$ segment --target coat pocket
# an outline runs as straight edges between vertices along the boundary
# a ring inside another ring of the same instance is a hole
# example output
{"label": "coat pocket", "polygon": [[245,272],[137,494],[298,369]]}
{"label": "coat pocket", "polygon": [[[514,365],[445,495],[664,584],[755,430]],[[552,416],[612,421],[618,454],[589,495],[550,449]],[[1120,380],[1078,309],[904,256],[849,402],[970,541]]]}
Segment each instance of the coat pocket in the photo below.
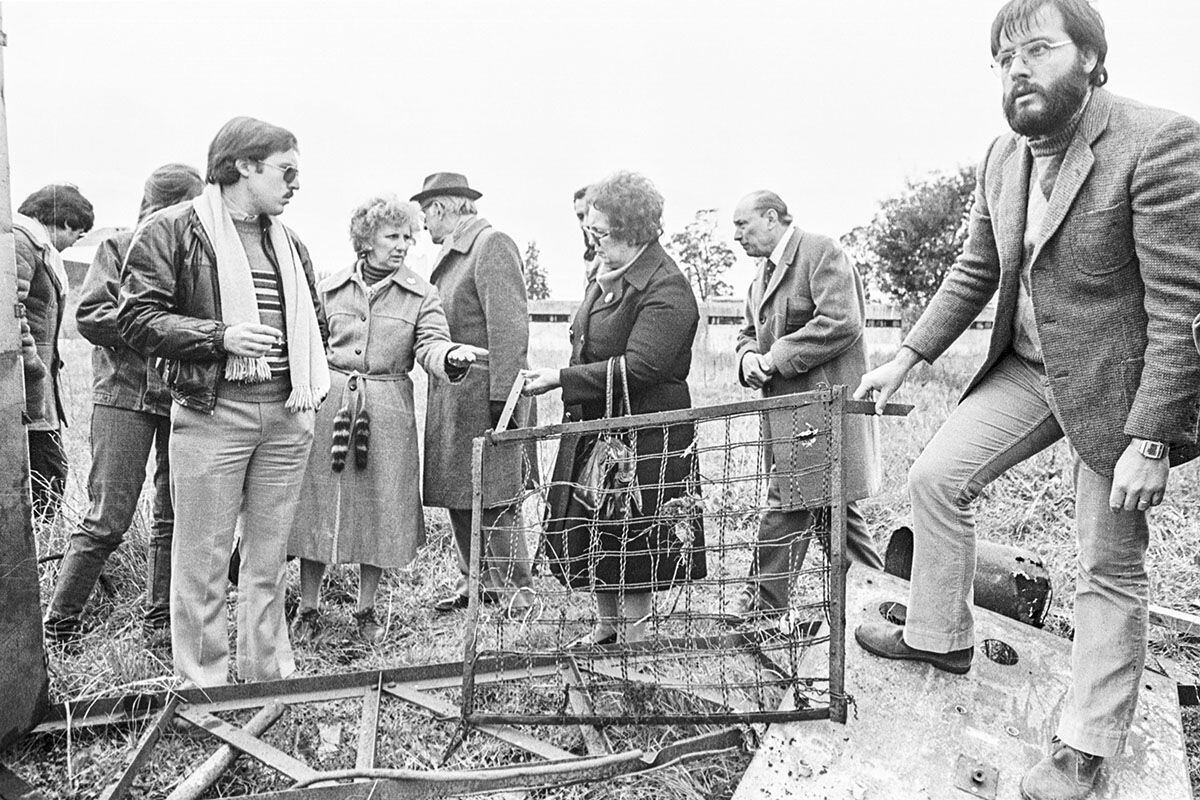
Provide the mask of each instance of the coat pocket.
{"label": "coat pocket", "polygon": [[1065,222],[1062,242],[1066,249],[1064,256],[1084,274],[1095,276],[1109,275],[1134,261],[1135,253],[1132,231],[1131,210],[1128,204],[1121,203],[1101,209],[1074,215]]}
{"label": "coat pocket", "polygon": [[777,316],[779,329],[778,334],[781,336],[796,332],[810,322],[814,315],[815,305],[808,297],[791,297],[786,299],[783,312]]}

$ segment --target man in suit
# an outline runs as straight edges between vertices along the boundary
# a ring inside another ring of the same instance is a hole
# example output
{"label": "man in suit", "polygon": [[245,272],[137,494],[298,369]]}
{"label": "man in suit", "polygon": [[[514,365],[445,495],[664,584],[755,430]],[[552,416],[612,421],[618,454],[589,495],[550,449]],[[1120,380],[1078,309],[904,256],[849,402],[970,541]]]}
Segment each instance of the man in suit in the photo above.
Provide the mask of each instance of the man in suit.
{"label": "man in suit", "polygon": [[[743,198],[734,211],[735,240],[760,263],[745,306],[745,325],[737,337],[738,381],[770,397],[839,384],[856,387],[867,368],[864,299],[860,276],[834,240],[796,228],[784,202],[775,192],[757,191]],[[766,512],[761,516],[758,539],[746,587],[738,599],[735,614],[741,618],[786,610],[791,587],[804,560],[809,540],[806,531],[830,531],[828,509],[808,507],[798,482],[778,478],[778,462],[789,457],[772,446],[767,452],[770,469]],[[878,489],[879,475],[876,421],[863,415],[847,416],[843,430],[848,554],[852,560],[877,570],[883,567],[856,502]],[[794,430],[789,410],[765,417],[764,438],[790,437]]]}
{"label": "man in suit", "polygon": [[975,562],[974,499],[996,476],[1065,436],[1073,447],[1078,541],[1072,681],[1050,754],[1025,775],[1021,788],[1027,798],[1079,798],[1090,792],[1103,759],[1122,753],[1135,710],[1147,635],[1147,510],[1163,501],[1169,469],[1196,456],[1200,363],[1189,326],[1200,296],[1200,125],[1186,117],[1115,96],[1101,87],[1106,83],[1104,22],[1086,0],[1012,0],[997,14],[990,43],[1003,90],[1003,107],[1013,132],[995,139],[980,167],[964,252],[893,360],[866,375],[855,395],[886,403],[915,363],[935,360],[965,329],[998,290],[997,312],[987,358],[954,411],[911,468],[910,479],[915,535],[912,579],[905,627],[875,622],[861,626],[855,636],[865,649],[882,657],[923,661],[959,674],[970,668],[974,639],[970,604]]}
{"label": "man in suit", "polygon": [[583,261],[585,269],[585,277],[587,281],[591,281],[595,274],[597,267],[597,257],[596,244],[587,231],[585,223],[587,208],[586,195],[591,185],[581,187],[574,192],[573,199],[574,212],[579,225],[584,244]]}
{"label": "man in suit", "polygon": [[[410,198],[421,205],[432,241],[443,246],[429,278],[443,301],[452,341],[485,349],[489,355],[480,358],[462,381],[455,384],[430,381],[425,430],[424,504],[448,509],[458,555],[460,576],[452,593],[434,603],[433,609],[443,613],[465,608],[469,601],[468,586],[471,528],[473,439],[498,425],[505,402],[521,370],[528,366],[528,312],[522,263],[515,242],[478,215],[475,201],[482,196],[461,174],[444,172],[427,176],[421,191]],[[493,486],[485,495],[485,507],[481,523],[486,537],[482,576],[485,603],[503,599],[511,612],[529,607],[532,581],[529,556],[516,509],[501,501],[515,495]],[[513,418],[522,425],[532,418],[532,401],[523,398]],[[515,464],[510,472],[520,475],[528,465]]]}

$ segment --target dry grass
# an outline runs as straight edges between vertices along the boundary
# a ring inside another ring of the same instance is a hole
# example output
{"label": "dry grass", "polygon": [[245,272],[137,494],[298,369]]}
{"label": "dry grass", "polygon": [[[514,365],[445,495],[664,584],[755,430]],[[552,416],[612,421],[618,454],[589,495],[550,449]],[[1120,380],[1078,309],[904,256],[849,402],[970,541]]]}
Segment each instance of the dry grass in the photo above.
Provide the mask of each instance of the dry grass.
{"label": "dry grass", "polygon": [[[386,574],[378,606],[389,636],[381,647],[353,645],[352,609],[357,577],[351,569],[330,569],[324,593],[328,635],[320,646],[297,649],[298,666],[303,674],[320,674],[461,659],[461,620],[434,617],[427,604],[450,589],[456,572],[452,542],[443,512],[430,511],[430,542],[410,568]],[[148,521],[144,510],[105,572],[112,593],[99,589],[88,608],[84,645],[72,652],[52,651],[49,660],[53,700],[171,686],[169,659],[142,647],[139,636]],[[1068,475],[1070,455],[1061,444],[1020,465],[988,488],[979,505],[979,530],[988,538],[1033,549],[1045,559],[1055,585],[1054,613],[1069,620],[1073,589],[1073,514]],[[904,484],[907,467],[946,416],[969,373],[969,361],[949,359],[945,364],[918,370],[902,398],[918,407],[908,421],[887,421],[884,434],[885,490],[864,507],[881,549],[889,532],[909,518]],[[113,777],[141,730],[30,737],[0,758],[52,798],[94,798]],[[1150,560],[1154,603],[1196,612],[1200,578],[1192,533],[1200,529],[1200,474],[1194,465],[1175,471],[1167,500],[1154,517]],[[702,768],[678,767],[643,776],[533,793],[529,796],[595,800],[654,796],[667,800],[729,797],[750,758],[742,753],[705,761]],[[344,702],[293,707],[265,737],[269,742],[321,769],[352,765],[357,732],[356,707]],[[66,445],[72,467],[63,514],[55,524],[38,526],[38,554],[58,553],[84,511],[90,378],[86,343],[72,339],[64,348],[70,419]],[[429,724],[428,717],[385,703],[380,722],[380,765],[430,768],[442,760],[453,726]],[[201,734],[171,731],[160,746],[134,797],[160,797],[213,749],[212,741]],[[691,372],[695,404],[709,404],[749,398],[753,395],[733,385],[730,356],[698,357]],[[283,782],[268,770],[244,759],[218,785],[212,797],[283,788]],[[1152,632],[1152,650],[1200,673],[1200,646],[1157,629]],[[524,759],[520,753],[477,736],[449,762],[460,766],[480,759]],[[1186,709],[1184,719],[1192,784],[1200,786],[1200,713]],[[557,332],[536,344],[536,364],[561,363],[567,354]],[[618,740],[642,747],[681,733],[659,730],[619,733]],[[56,562],[42,566],[42,595],[47,598],[57,574]],[[573,729],[561,729],[560,747],[581,747]],[[542,420],[555,419],[561,410],[555,400],[542,405]],[[328,752],[319,752],[321,727],[337,744]],[[241,724],[249,713],[222,715]]]}

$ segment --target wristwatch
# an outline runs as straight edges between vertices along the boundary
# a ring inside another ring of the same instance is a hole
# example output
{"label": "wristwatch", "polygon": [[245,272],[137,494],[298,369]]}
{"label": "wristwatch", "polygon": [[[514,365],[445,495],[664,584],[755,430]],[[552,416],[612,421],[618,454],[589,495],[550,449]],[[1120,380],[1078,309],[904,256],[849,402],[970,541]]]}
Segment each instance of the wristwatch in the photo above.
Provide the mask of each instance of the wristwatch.
{"label": "wristwatch", "polygon": [[1142,440],[1138,446],[1138,452],[1147,459],[1156,460],[1162,459],[1167,453],[1167,445],[1160,441]]}

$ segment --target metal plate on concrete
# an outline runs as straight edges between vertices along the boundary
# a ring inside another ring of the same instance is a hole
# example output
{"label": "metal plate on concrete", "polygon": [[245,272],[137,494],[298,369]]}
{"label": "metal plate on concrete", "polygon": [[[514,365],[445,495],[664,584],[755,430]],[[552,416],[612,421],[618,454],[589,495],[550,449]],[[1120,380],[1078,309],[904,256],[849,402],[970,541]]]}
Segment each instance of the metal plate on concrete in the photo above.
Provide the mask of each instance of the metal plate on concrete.
{"label": "metal plate on concrete", "polygon": [[[975,786],[998,800],[1020,800],[1019,781],[1024,772],[1041,758],[1055,730],[1070,678],[1070,641],[976,607],[976,641],[993,640],[1007,644],[1017,655],[1016,664],[1003,665],[987,658],[978,646],[970,674],[957,677],[922,664],[884,660],[866,653],[853,641],[852,632],[860,622],[881,619],[880,607],[890,601],[907,602],[908,583],[892,576],[855,567],[850,571],[847,589],[846,689],[854,699],[846,726],[825,721],[772,724],[735,794],[733,800],[775,800],[809,798],[827,800],[966,800],[982,794],[955,787],[966,764],[985,771]],[[1186,765],[1184,738],[1174,681],[1145,671],[1133,728],[1124,756],[1107,760],[1094,800],[1192,800]],[[821,659],[825,655],[814,650],[808,657]]]}

